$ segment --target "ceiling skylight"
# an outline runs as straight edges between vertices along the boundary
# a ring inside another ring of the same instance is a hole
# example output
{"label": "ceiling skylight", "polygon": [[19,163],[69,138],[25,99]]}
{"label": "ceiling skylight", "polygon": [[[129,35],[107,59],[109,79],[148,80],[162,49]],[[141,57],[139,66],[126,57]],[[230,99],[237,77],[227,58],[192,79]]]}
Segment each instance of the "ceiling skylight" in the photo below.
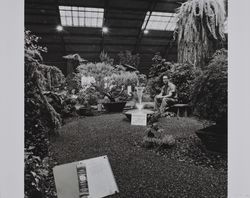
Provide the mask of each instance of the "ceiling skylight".
{"label": "ceiling skylight", "polygon": [[85,27],[102,27],[103,23],[103,21],[104,9],[100,8],[79,7],[66,6],[59,6],[60,15],[61,21],[62,26],[66,26]]}
{"label": "ceiling skylight", "polygon": [[[152,12],[150,16],[150,12],[147,12],[147,14],[144,20],[144,22],[142,28],[142,29],[151,30],[158,30],[169,31],[173,31],[175,28],[176,24],[175,13],[157,12]],[[148,20],[148,24],[147,22]]]}

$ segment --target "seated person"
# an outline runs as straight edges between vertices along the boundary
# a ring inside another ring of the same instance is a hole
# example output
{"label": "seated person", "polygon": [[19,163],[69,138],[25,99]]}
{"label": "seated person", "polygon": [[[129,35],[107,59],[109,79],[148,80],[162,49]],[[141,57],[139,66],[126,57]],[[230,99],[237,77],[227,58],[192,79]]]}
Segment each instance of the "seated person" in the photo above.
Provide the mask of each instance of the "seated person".
{"label": "seated person", "polygon": [[161,92],[160,94],[156,95],[154,99],[155,105],[155,110],[161,113],[164,113],[166,107],[168,107],[172,105],[177,102],[176,86],[171,82],[169,81],[168,76],[164,75],[162,79],[163,79],[164,86],[162,87]]}

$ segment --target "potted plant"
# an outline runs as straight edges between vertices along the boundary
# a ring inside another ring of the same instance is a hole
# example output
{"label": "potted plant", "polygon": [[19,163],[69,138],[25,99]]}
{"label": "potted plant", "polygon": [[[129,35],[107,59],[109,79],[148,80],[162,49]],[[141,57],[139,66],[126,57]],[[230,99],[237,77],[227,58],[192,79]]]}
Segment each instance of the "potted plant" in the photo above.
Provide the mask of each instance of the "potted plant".
{"label": "potted plant", "polygon": [[195,113],[200,117],[209,120],[213,121],[216,123],[213,125],[198,131],[196,133],[208,149],[216,151],[227,152],[227,86],[228,78],[227,73],[228,67],[227,54],[227,50],[222,49],[216,51],[212,58],[208,66],[204,68],[200,76],[196,80],[194,84],[193,92],[192,97],[192,101],[194,108]]}
{"label": "potted plant", "polygon": [[83,76],[90,76],[94,78],[94,82],[91,82],[90,86],[94,87],[97,92],[101,95],[104,100],[103,104],[106,110],[110,112],[121,112],[123,109],[129,96],[127,92],[127,86],[136,84],[138,80],[137,74],[134,72],[128,72],[122,69],[123,68],[118,68],[118,69],[111,65],[104,62],[100,63],[89,63],[84,65],[80,65],[78,68],[79,73]]}

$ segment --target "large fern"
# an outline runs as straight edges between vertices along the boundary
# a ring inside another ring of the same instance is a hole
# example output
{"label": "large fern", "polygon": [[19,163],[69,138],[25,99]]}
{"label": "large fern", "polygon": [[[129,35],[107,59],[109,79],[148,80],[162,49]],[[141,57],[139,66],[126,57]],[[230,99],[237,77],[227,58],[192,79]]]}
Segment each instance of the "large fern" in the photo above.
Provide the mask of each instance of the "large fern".
{"label": "large fern", "polygon": [[177,10],[177,23],[176,32],[178,35],[178,62],[188,62],[195,66],[204,66],[206,61],[210,55],[214,52],[213,45],[216,41],[225,39],[224,32],[225,13],[225,9],[224,0],[189,0],[182,4]]}

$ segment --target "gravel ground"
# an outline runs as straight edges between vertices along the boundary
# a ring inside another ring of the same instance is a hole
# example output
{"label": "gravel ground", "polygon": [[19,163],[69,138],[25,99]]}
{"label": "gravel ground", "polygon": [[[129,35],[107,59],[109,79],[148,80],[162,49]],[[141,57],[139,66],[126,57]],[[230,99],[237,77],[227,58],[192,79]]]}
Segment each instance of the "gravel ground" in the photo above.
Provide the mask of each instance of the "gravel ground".
{"label": "gravel ground", "polygon": [[[174,158],[166,152],[162,155],[157,153],[153,150],[144,149],[140,146],[146,127],[138,126],[131,126],[123,114],[106,114],[98,116],[81,118],[70,122],[63,126],[60,132],[62,134],[52,141],[51,149],[51,153],[54,159],[60,164],[91,158],[103,155],[107,155],[112,167],[120,193],[109,197],[116,198],[176,198],[184,198],[188,197],[193,198],[220,198],[227,197],[227,171],[223,169],[216,169],[212,167],[200,166],[191,163],[187,160],[182,161]],[[197,120],[190,118],[162,118],[158,124],[165,129],[167,133],[172,134],[177,138],[185,138],[193,135],[196,130],[202,128],[202,124]]]}

